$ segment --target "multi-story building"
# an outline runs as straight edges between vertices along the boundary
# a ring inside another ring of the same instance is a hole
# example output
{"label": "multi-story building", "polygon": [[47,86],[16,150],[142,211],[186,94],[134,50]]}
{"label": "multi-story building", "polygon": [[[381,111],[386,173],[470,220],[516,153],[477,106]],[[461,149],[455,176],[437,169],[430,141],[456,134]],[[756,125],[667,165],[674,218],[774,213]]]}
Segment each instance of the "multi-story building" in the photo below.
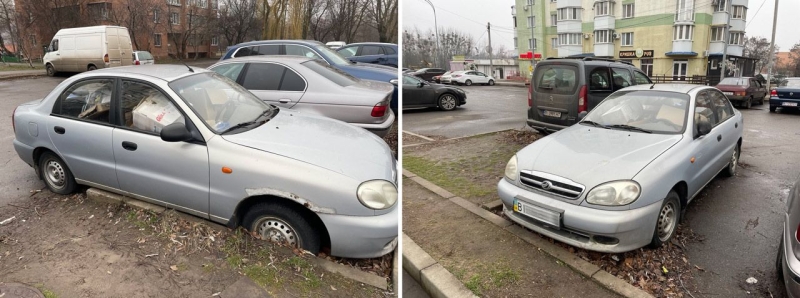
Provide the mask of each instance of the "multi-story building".
{"label": "multi-story building", "polygon": [[17,21],[24,24],[19,24],[21,40],[28,56],[35,58],[43,56],[43,47],[47,46],[58,29],[100,25],[114,25],[128,27],[133,42],[134,50],[147,50],[158,58],[182,56],[185,58],[217,56],[220,52],[220,37],[216,36],[213,19],[217,18],[218,0],[109,0],[91,1],[79,0],[60,2],[52,2],[37,0],[15,0],[15,8],[20,16],[28,16]]}
{"label": "multi-story building", "polygon": [[[754,60],[743,56],[748,0],[520,0],[516,0],[513,14],[518,36],[530,36],[531,30],[521,25],[519,16],[532,14],[540,20],[541,28],[533,28],[535,51],[545,57],[561,57],[577,55],[603,57],[628,60],[651,76],[666,76],[681,79],[692,76],[707,76],[712,83],[719,79],[722,56],[725,46],[724,38],[728,37],[727,55],[731,62],[726,65],[728,69],[726,76],[753,75]],[[523,53],[531,49],[523,44],[517,44],[518,52]],[[528,65],[520,61],[521,71],[526,74]]]}

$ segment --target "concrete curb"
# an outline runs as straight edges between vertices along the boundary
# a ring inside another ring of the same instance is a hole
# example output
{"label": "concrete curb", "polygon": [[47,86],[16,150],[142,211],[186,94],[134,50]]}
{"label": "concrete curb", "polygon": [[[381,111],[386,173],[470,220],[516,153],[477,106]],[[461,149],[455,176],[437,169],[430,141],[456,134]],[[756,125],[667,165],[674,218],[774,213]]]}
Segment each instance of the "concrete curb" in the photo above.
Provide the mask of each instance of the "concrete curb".
{"label": "concrete curb", "polygon": [[459,280],[436,261],[420,247],[409,237],[403,232],[403,268],[411,277],[415,279],[430,296],[435,298],[454,297],[477,297]]}
{"label": "concrete curb", "polygon": [[400,265],[399,267],[400,262],[399,260],[401,256],[399,252],[400,250],[395,248],[393,260],[392,284],[392,289],[393,293],[399,295],[399,291],[400,285],[399,286],[400,276]]}
{"label": "concrete curb", "polygon": [[1,72],[0,75],[0,81],[10,80],[19,79],[31,78],[43,76],[46,76],[46,73],[36,74],[28,74],[10,75],[4,76]]}
{"label": "concrete curb", "polygon": [[[526,242],[535,246],[552,257],[565,264],[574,270],[604,287],[624,297],[635,298],[651,298],[653,296],[643,290],[632,285],[625,281],[614,276],[595,265],[587,261],[580,258],[559,246],[550,242],[518,225],[515,224],[460,197],[453,196],[445,198],[465,209],[509,232]],[[404,169],[403,172],[404,176],[413,176],[411,180],[418,183],[427,189],[437,194],[441,191],[449,192],[417,175]],[[404,257],[406,256],[406,251],[410,247],[404,242],[403,253]],[[408,269],[406,263],[404,259],[404,269]],[[411,239],[404,235],[404,241]],[[430,189],[428,186],[434,186]]]}
{"label": "concrete curb", "polygon": [[505,86],[522,87],[522,88],[526,87],[525,83],[511,82],[505,82],[497,81],[496,80],[495,85],[500,86]]}
{"label": "concrete curb", "polygon": [[94,188],[89,188],[86,193],[88,199],[94,200],[102,203],[115,204],[125,204],[139,209],[152,211],[158,214],[163,213],[166,209],[166,207],[153,204],[119,195],[98,189]]}

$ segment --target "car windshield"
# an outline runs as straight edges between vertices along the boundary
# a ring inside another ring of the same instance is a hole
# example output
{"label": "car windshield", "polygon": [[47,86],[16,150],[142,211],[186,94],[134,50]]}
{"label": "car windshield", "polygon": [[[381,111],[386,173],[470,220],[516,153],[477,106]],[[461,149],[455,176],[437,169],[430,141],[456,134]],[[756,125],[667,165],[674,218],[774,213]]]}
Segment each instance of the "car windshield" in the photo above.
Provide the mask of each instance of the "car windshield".
{"label": "car windshield", "polygon": [[323,45],[321,45],[314,48],[328,58],[328,62],[333,65],[350,65],[354,63],[352,62],[337,52]]}
{"label": "car windshield", "polygon": [[787,80],[785,87],[791,87],[800,88],[800,80]]}
{"label": "car windshield", "polygon": [[748,86],[750,81],[746,78],[726,78],[721,81],[720,81],[719,85],[731,85]]}
{"label": "car windshield", "polygon": [[180,96],[194,111],[197,116],[203,120],[208,128],[219,134],[229,132],[238,131],[242,129],[256,127],[264,122],[259,119],[268,120],[277,113],[278,109],[265,103],[241,86],[227,78],[214,72],[206,72],[185,77],[169,83],[170,88]]}
{"label": "car windshield", "polygon": [[142,52],[138,52],[139,60],[152,60],[153,58],[153,57],[150,53],[145,51],[140,51]]}
{"label": "car windshield", "polygon": [[686,122],[690,98],[687,94],[664,91],[622,91],[612,94],[591,111],[581,122],[582,124],[600,126],[613,129],[628,129],[635,131],[673,134],[683,132]]}

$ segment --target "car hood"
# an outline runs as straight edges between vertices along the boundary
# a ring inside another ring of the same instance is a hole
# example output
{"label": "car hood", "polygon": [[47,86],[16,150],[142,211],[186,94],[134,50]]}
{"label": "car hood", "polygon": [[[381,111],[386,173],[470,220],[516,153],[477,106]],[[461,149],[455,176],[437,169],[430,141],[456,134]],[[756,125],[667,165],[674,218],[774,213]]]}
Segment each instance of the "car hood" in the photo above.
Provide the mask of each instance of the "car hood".
{"label": "car hood", "polygon": [[394,182],[396,177],[395,162],[391,151],[386,143],[375,135],[365,130],[334,119],[294,111],[282,110],[273,119],[258,127],[242,133],[221,136],[226,140],[233,143],[301,161],[350,177],[358,181],[365,181],[375,179],[381,179]]}
{"label": "car hood", "polygon": [[518,167],[522,170],[531,170],[548,173],[566,178],[585,186],[587,190],[601,183],[617,180],[631,179],[657,157],[665,151],[680,141],[683,135],[650,134],[620,130],[615,130],[592,127],[577,124],[537,141],[518,152]]}

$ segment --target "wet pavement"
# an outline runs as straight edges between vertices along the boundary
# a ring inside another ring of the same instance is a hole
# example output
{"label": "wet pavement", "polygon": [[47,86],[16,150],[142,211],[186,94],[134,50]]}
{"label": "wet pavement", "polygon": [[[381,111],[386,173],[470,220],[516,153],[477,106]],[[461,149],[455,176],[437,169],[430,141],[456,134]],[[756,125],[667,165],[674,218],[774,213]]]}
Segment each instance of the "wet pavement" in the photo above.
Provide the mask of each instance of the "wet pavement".
{"label": "wet pavement", "polygon": [[495,85],[497,86],[459,86],[467,92],[467,104],[460,107],[453,111],[446,112],[435,109],[403,110],[403,130],[427,136],[442,136],[448,138],[461,137],[510,129],[527,127],[525,120],[527,119],[527,90],[522,87]]}

